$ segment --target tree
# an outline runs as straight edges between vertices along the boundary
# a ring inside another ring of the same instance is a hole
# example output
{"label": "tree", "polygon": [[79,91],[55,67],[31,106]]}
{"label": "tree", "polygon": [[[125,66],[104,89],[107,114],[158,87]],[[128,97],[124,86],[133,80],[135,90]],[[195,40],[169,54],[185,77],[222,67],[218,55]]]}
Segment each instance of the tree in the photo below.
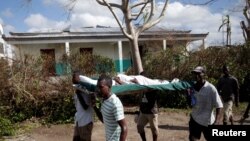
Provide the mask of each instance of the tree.
{"label": "tree", "polygon": [[[163,6],[159,15],[155,19],[156,5],[156,0],[147,0],[135,1],[134,3],[129,0],[122,0],[120,4],[110,2],[107,0],[96,0],[100,5],[107,6],[111,13],[112,13],[118,24],[121,29],[122,33],[128,38],[131,46],[132,56],[133,66],[135,73],[139,74],[139,73],[143,71],[143,68],[140,53],[139,54],[138,39],[140,33],[159,23],[164,16],[166,12],[165,12],[167,8],[168,0],[164,0]],[[124,19],[125,24],[125,28],[122,24],[118,18],[118,16],[115,12],[114,8],[116,8],[122,11]],[[136,20],[137,22],[139,18],[144,18],[144,22],[140,25],[136,25]]]}
{"label": "tree", "polygon": [[243,35],[247,46],[249,46],[250,42],[250,0],[245,0],[246,4],[243,10],[243,14],[246,19],[247,24],[245,24],[245,21],[242,21],[240,22],[242,30],[243,30]]}

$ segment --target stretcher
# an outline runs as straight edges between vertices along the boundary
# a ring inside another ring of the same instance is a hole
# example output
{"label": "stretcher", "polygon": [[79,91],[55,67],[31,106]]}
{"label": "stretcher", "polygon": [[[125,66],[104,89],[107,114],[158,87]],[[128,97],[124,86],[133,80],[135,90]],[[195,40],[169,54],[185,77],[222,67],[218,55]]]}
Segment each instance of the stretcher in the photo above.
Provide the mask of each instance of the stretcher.
{"label": "stretcher", "polygon": [[166,84],[152,85],[142,85],[136,84],[118,85],[112,86],[112,92],[118,95],[127,94],[132,94],[141,92],[149,90],[169,91],[178,91],[185,90],[191,87],[193,84],[192,82],[184,81],[179,81],[177,82],[170,83]]}
{"label": "stretcher", "polygon": [[[178,91],[185,90],[193,86],[193,82],[185,81],[179,81],[177,82],[172,82],[167,84],[151,85],[146,85],[132,84],[116,85],[112,86],[112,90],[111,91],[117,95],[134,94],[150,90],[168,91]],[[89,91],[92,92],[96,91],[96,85],[89,83],[85,82],[81,82],[80,85],[82,87],[83,87]],[[80,89],[78,86],[74,85],[72,85],[76,88]]]}

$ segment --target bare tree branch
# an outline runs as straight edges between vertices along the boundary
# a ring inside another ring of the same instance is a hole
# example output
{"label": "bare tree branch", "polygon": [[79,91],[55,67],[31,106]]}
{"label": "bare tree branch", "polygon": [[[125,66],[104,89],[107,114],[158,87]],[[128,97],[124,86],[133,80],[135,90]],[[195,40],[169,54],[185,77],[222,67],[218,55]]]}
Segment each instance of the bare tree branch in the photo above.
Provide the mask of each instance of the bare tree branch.
{"label": "bare tree branch", "polygon": [[144,2],[139,2],[131,6],[131,9],[135,8],[142,5],[147,5],[145,4],[149,3],[149,0],[148,0]]}
{"label": "bare tree branch", "polygon": [[117,22],[119,26],[123,33],[127,38],[132,39],[132,36],[128,34],[124,28],[119,20],[117,15],[116,14],[113,10],[112,6],[105,0],[102,0],[104,4],[104,6],[107,6],[113,15]]}
{"label": "bare tree branch", "polygon": [[[150,13],[148,19],[144,22],[147,23],[152,20],[153,16],[154,18],[155,6],[155,1],[152,0],[150,1],[151,5]],[[167,2],[166,1],[166,3],[167,3]]]}
{"label": "bare tree branch", "polygon": [[[142,15],[144,10],[147,5],[147,3],[144,3],[143,7],[140,9],[139,13],[135,14],[136,17],[131,19],[132,20],[136,20]],[[141,5],[136,5],[139,6]],[[134,7],[135,9],[135,6]],[[131,8],[132,10],[132,7]]]}
{"label": "bare tree branch", "polygon": [[241,20],[240,24],[243,31],[243,36],[245,40],[246,43],[247,41],[246,30],[247,28],[243,20],[242,22]]}
{"label": "bare tree branch", "polygon": [[206,1],[202,3],[190,3],[188,4],[195,5],[206,5],[211,4],[219,0],[209,0],[207,1]]}
{"label": "bare tree branch", "polygon": [[[169,0],[166,0],[165,4],[164,5],[160,15],[159,16],[156,20],[152,21],[151,20],[154,14],[153,15],[153,10],[155,9],[151,8],[151,12],[150,14],[151,16],[147,21],[142,27],[141,26],[139,30],[138,28],[138,33],[140,33],[148,29],[156,24],[160,22],[165,15],[167,9],[168,1]],[[151,7],[153,7],[152,5]]]}
{"label": "bare tree branch", "polygon": [[109,3],[105,0],[96,0],[98,4],[105,6],[108,6],[106,4],[107,2],[110,6],[111,7],[115,7],[121,9],[122,9],[122,6],[118,4],[114,3]]}

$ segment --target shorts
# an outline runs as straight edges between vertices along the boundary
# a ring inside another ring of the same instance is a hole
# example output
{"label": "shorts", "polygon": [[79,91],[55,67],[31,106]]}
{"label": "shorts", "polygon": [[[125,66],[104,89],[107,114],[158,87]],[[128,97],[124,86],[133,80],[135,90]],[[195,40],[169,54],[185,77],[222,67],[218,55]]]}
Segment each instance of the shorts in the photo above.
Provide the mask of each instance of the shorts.
{"label": "shorts", "polygon": [[189,140],[191,141],[196,140],[201,138],[201,133],[203,133],[205,139],[208,140],[209,138],[210,133],[208,129],[208,127],[204,126],[199,124],[195,121],[194,120],[191,115],[189,123]]}
{"label": "shorts", "polygon": [[233,102],[232,100],[225,102],[224,101],[224,106],[223,104],[224,108],[223,107],[224,111],[223,122],[224,122],[228,123],[231,116],[232,116],[232,112]]}
{"label": "shorts", "polygon": [[144,130],[144,128],[147,124],[148,122],[150,125],[150,129],[151,127],[152,134],[157,135],[158,135],[159,130],[158,127],[158,114],[146,114],[140,113],[138,118],[137,125],[137,129],[138,133],[142,133],[146,132]]}
{"label": "shorts", "polygon": [[73,141],[91,141],[91,138],[93,126],[93,122],[92,122],[88,123],[88,124],[84,126],[78,127],[78,125],[77,123],[74,129]]}

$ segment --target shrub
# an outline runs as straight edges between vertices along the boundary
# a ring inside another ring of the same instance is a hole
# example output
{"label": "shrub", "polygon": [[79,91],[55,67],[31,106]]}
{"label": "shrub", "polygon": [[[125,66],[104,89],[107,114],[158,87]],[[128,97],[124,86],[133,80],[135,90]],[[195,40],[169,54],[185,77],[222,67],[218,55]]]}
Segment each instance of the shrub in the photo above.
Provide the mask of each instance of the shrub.
{"label": "shrub", "polygon": [[10,136],[15,134],[15,130],[13,125],[10,120],[6,119],[7,118],[0,117],[0,137],[3,136]]}
{"label": "shrub", "polygon": [[[149,77],[154,78],[170,80],[170,81],[174,78],[178,78],[181,80],[191,80],[190,72],[194,67],[198,65],[204,65],[207,69],[207,80],[215,85],[222,74],[221,68],[224,64],[228,65],[230,69],[230,73],[236,77],[239,81],[240,87],[242,87],[244,77],[247,75],[247,72],[250,72],[249,68],[250,64],[250,55],[246,55],[250,53],[250,48],[242,45],[227,47],[220,47],[222,48],[215,47],[211,47],[207,49],[194,52],[188,52],[184,49],[176,48],[177,49],[168,48],[167,50],[158,52],[148,53],[146,57],[143,58],[144,70],[148,75]],[[244,93],[244,90],[241,90],[240,99],[242,101],[247,100],[247,93]],[[177,101],[182,99],[181,97],[176,99]]]}
{"label": "shrub", "polygon": [[[2,73],[0,73],[0,79],[1,83],[0,90],[0,107],[9,107],[0,111],[0,112],[12,122],[14,123],[23,121],[32,117],[43,118],[45,122],[55,123],[59,123],[72,122],[74,117],[75,109],[73,102],[73,98],[74,90],[72,86],[71,78],[70,74],[63,76],[54,76],[48,72],[44,72],[45,66],[44,62],[48,63],[50,60],[44,60],[45,57],[36,57],[25,55],[25,58],[22,60],[14,60],[13,65],[9,66],[5,60],[1,59],[0,61],[0,65]],[[80,56],[75,56],[77,60],[71,60],[72,62],[65,60],[65,63],[69,63],[72,68],[80,70],[86,70],[85,75],[89,75],[100,74],[100,72],[106,72],[110,74],[114,74],[114,64],[111,59],[108,59],[104,57],[96,56],[82,55],[78,55]],[[96,67],[91,68],[93,61]]]}

